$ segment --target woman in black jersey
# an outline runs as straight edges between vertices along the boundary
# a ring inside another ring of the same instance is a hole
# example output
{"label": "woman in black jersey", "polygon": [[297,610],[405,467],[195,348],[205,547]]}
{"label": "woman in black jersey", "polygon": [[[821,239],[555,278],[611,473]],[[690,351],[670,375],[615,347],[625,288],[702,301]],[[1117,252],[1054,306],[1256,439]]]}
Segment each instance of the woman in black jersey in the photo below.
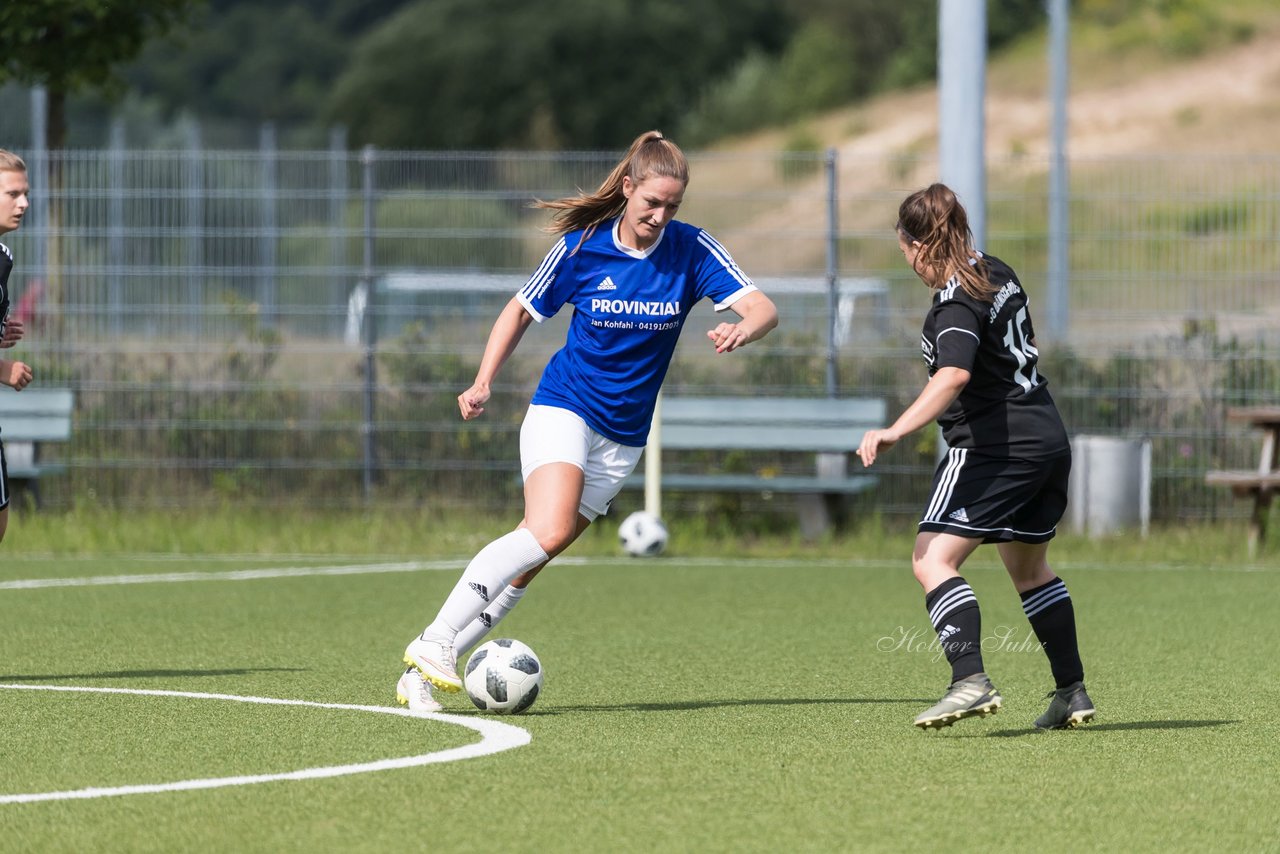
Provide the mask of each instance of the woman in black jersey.
{"label": "woman in black jersey", "polygon": [[[0,148],[0,237],[19,228],[30,203],[26,164],[17,154]],[[8,285],[14,259],[8,247],[0,242],[0,349],[12,348],[22,339],[24,332],[23,322],[9,316],[10,303]],[[19,392],[32,381],[32,369],[23,361],[0,358],[0,383]],[[0,444],[0,540],[4,539],[8,523],[10,496],[7,467],[2,441]]]}
{"label": "woman in black jersey", "polygon": [[901,251],[915,273],[936,293],[923,327],[922,347],[930,378],[923,391],[888,429],[867,431],[858,451],[865,467],[873,465],[879,453],[935,419],[941,426],[948,451],[936,470],[931,497],[920,521],[912,561],[915,576],[924,589],[926,608],[952,670],[951,685],[941,701],[915,718],[915,725],[924,729],[947,726],[966,717],[996,713],[1003,700],[983,670],[980,613],[976,595],[958,571],[966,558],[982,543],[994,543],[1020,597],[1025,613],[1047,655],[1056,684],[1048,710],[1034,722],[1041,729],[1064,729],[1093,719],[1095,710],[1084,688],[1072,602],[1066,588],[1046,562],[1048,544],[1065,509],[1071,458],[1067,433],[1039,368],[1027,297],[1014,271],[1001,261],[974,249],[965,211],[952,190],[940,183],[909,195],[900,206],[896,230]]}

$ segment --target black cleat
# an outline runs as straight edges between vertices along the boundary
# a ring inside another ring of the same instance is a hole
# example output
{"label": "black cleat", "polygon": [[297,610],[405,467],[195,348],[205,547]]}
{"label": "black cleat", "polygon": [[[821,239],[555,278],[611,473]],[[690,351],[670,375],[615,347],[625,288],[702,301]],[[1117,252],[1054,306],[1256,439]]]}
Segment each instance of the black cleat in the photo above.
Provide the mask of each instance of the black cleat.
{"label": "black cleat", "polygon": [[1083,682],[1076,682],[1068,686],[1054,690],[1047,695],[1051,702],[1046,712],[1034,721],[1034,725],[1040,729],[1068,729],[1092,721],[1096,713],[1093,703],[1087,694]]}

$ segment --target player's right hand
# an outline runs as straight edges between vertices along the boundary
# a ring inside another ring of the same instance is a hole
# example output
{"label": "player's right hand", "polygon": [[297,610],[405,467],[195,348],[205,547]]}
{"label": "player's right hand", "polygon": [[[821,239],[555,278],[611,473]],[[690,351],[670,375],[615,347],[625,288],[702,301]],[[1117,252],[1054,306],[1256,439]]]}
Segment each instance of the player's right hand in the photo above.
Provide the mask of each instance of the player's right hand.
{"label": "player's right hand", "polygon": [[467,421],[480,416],[484,411],[484,403],[490,398],[490,388],[486,385],[476,384],[458,396],[458,401],[462,418]]}
{"label": "player's right hand", "polygon": [[32,381],[33,375],[31,368],[25,363],[17,361],[10,362],[0,362],[0,382],[20,391]]}
{"label": "player's right hand", "polygon": [[877,457],[878,451],[882,448],[887,450],[899,441],[900,437],[888,429],[874,429],[866,431],[858,448],[855,453],[860,457],[865,468],[872,466]]}
{"label": "player's right hand", "polygon": [[3,332],[0,336],[0,348],[11,348],[24,337],[25,328],[22,320],[10,319],[3,324]]}

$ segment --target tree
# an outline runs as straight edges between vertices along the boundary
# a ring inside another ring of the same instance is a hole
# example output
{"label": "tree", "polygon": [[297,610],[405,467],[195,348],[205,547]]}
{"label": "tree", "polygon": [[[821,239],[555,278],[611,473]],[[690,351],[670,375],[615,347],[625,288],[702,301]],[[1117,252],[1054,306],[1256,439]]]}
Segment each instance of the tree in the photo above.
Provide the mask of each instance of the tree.
{"label": "tree", "polygon": [[[117,66],[135,56],[149,38],[161,34],[178,21],[195,0],[0,0],[0,32],[4,51],[0,56],[0,84],[9,80],[47,87],[48,101],[46,138],[50,150],[64,149],[68,132],[65,113],[67,94],[86,88],[108,88],[118,83]],[[49,279],[45,284],[48,312],[56,317],[61,300],[60,257],[61,213],[53,202],[63,185],[61,158],[50,158],[48,165],[49,233],[48,245]]]}
{"label": "tree", "polygon": [[67,94],[87,88],[109,88],[120,83],[116,68],[137,55],[148,39],[161,35],[177,23],[198,0],[8,0],[0,4],[0,31],[5,49],[0,57],[0,83],[12,80],[29,85],[44,85],[49,99],[47,138],[51,149],[64,148],[66,141],[65,105]]}
{"label": "tree", "polygon": [[702,88],[734,66],[753,48],[775,53],[784,46],[792,24],[782,0],[654,0],[638,5],[609,0],[419,0],[396,13],[361,39],[333,90],[328,116],[349,126],[353,141],[405,148],[462,148],[553,147],[616,148],[650,127],[672,129]]}
{"label": "tree", "polygon": [[237,121],[256,124],[267,121],[296,126],[318,124],[330,88],[348,62],[350,52],[363,33],[406,4],[409,0],[275,0],[267,4],[256,0],[208,0],[167,38],[153,40],[122,73],[131,88],[146,97],[155,97],[168,114],[182,109],[205,119]]}

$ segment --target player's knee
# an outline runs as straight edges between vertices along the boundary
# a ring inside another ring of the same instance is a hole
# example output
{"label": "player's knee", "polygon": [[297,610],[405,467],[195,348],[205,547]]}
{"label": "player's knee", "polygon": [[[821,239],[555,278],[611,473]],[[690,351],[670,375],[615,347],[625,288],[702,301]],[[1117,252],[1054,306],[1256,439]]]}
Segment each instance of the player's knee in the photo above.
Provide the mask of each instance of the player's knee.
{"label": "player's knee", "polygon": [[536,527],[530,527],[530,531],[533,535],[542,549],[550,556],[554,556],[571,544],[576,537],[576,527],[572,523],[564,524],[557,523],[553,524],[543,524]]}
{"label": "player's knee", "polygon": [[927,582],[932,574],[927,562],[920,559],[913,559],[912,566],[914,578],[923,586],[927,586]]}

